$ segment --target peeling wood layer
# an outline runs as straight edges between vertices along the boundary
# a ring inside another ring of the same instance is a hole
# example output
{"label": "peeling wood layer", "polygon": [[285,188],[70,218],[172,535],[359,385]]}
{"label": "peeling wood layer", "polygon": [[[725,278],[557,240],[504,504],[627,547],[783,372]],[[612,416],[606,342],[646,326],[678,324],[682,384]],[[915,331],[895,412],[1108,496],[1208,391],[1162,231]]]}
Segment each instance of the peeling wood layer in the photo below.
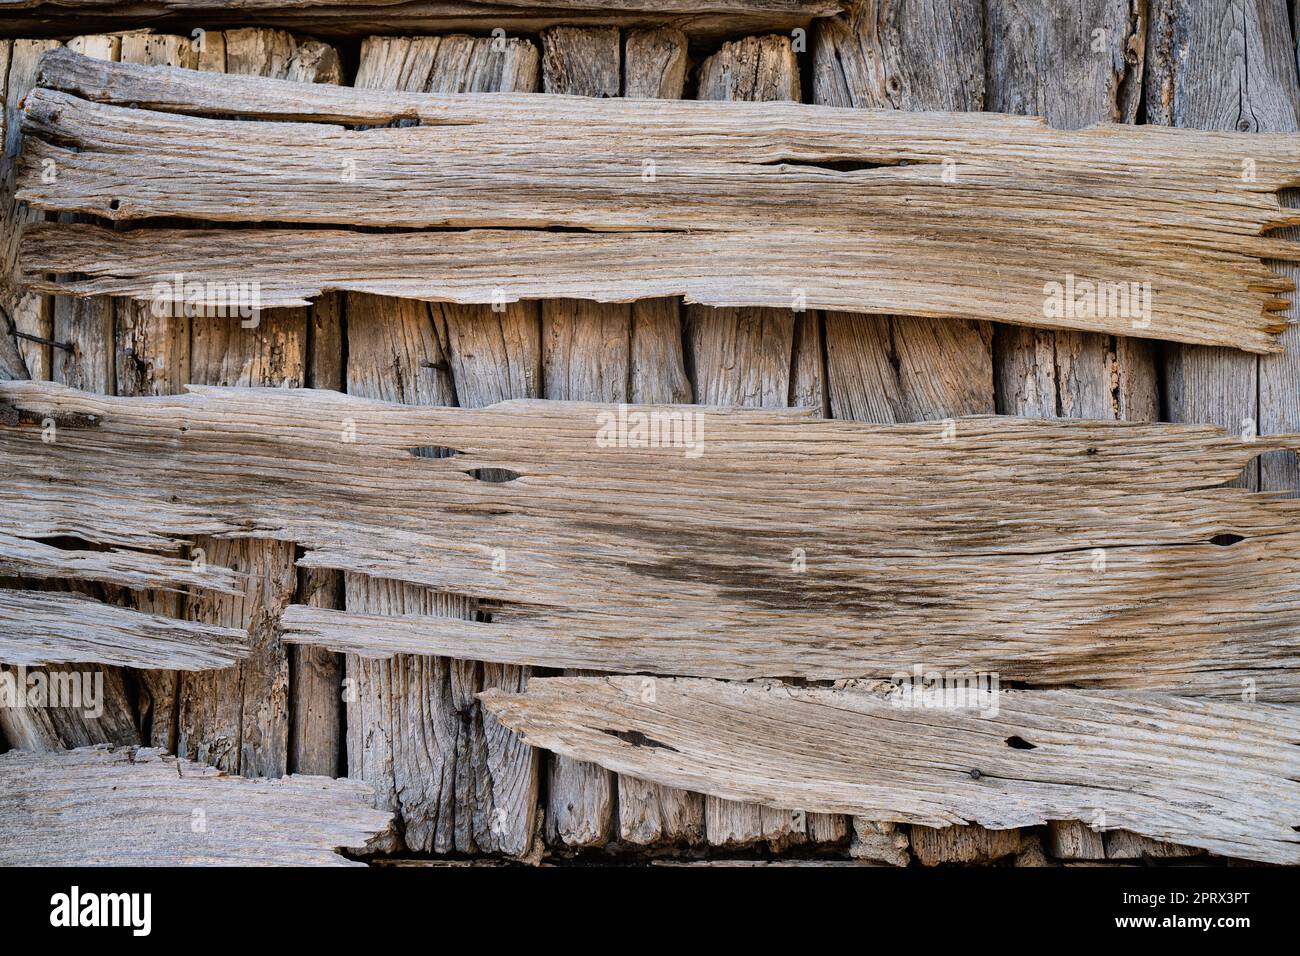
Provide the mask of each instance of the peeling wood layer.
{"label": "peeling wood layer", "polygon": [[71,581],[110,581],[130,589],[153,589],[178,592],[193,587],[226,593],[237,593],[240,577],[232,569],[192,559],[126,550],[100,550],[66,547],[11,534],[0,534],[0,576]]}
{"label": "peeling wood layer", "polygon": [[1105,826],[1207,849],[1228,856],[1285,864],[1300,863],[1300,748],[1300,716],[1292,707],[1075,691],[1003,691],[994,716],[973,710],[906,708],[879,687],[814,689],[682,679],[624,678],[536,678],[522,695],[485,691],[483,703],[532,744],[634,776],[731,799],[939,827],[974,822],[998,830],[1104,815]]}
{"label": "peeling wood layer", "polygon": [[[1300,621],[1300,500],[1220,488],[1261,452],[1295,445],[1292,438],[1244,441],[1207,426],[983,418],[904,426],[821,420],[799,411],[515,401],[478,409],[400,406],[309,390],[193,387],[188,395],[145,399],[103,398],[44,383],[0,382],[0,400],[27,415],[68,422],[49,443],[33,427],[0,426],[1,504],[20,503],[27,534],[71,534],[104,546],[138,547],[188,534],[281,539],[308,549],[300,564],[386,577],[481,599],[487,620],[388,621],[299,607],[286,617],[287,638],[365,654],[432,653],[507,663],[720,677],[886,677],[914,666],[995,670],[1006,680],[1236,697],[1248,690],[1269,701],[1300,701],[1295,652]],[[695,447],[641,447],[630,423],[656,415],[691,423]]]}
{"label": "peeling wood layer", "polygon": [[164,617],[104,603],[84,594],[48,591],[29,591],[0,588],[0,662],[25,666],[92,662],[118,666],[191,670],[230,667],[248,654],[248,635],[242,630]]}
{"label": "peeling wood layer", "polygon": [[[103,62],[57,50],[45,58],[40,87],[27,96],[19,197],[39,209],[86,213],[121,222],[160,217],[302,226],[401,227],[416,231],[389,235],[333,229],[238,230],[213,249],[183,231],[139,229],[132,240],[91,227],[41,226],[24,240],[20,266],[35,290],[155,299],[181,268],[189,281],[259,281],[263,306],[298,304],[330,288],[465,303],[562,296],[614,301],[679,294],[708,305],[789,306],[798,292],[806,308],[1006,322],[1271,351],[1285,323],[1275,315],[1291,287],[1261,260],[1298,258],[1294,244],[1262,234],[1297,221],[1275,194],[1300,182],[1300,138],[1108,126],[1061,132],[1031,117],[835,109],[797,104],[643,100],[524,94],[393,94]],[[1080,283],[1146,288],[1124,307],[1084,295]],[[305,118],[372,125],[417,118],[421,124],[354,130],[323,123],[271,123],[264,120]],[[608,265],[596,282],[588,275],[594,258]],[[261,120],[207,119],[231,111]],[[84,279],[50,280],[50,272],[81,273]],[[56,163],[57,177],[41,176],[46,159]],[[1253,161],[1252,176],[1243,175],[1243,150]]]}
{"label": "peeling wood layer", "polygon": [[335,850],[361,850],[390,824],[391,815],[370,807],[370,788],[359,782],[301,775],[273,780],[251,780],[225,775],[210,767],[166,755],[155,749],[98,747],[43,754],[14,750],[0,756],[0,863],[10,866],[354,865]]}

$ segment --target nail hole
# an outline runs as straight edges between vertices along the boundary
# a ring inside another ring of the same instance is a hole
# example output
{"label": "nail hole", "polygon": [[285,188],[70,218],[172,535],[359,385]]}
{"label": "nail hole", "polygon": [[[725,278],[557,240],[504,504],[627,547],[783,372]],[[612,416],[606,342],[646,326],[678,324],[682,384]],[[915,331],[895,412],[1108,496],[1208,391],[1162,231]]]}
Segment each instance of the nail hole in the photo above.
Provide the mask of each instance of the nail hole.
{"label": "nail hole", "polygon": [[1229,533],[1216,535],[1210,539],[1210,543],[1219,546],[1230,546],[1244,540],[1243,536]]}
{"label": "nail hole", "polygon": [[1014,749],[1023,750],[1029,750],[1036,749],[1036,745],[1029,742],[1018,736],[1013,735],[1007,738],[1005,742],[1009,746]]}
{"label": "nail hole", "polygon": [[120,199],[114,199],[110,201],[109,206],[110,209],[115,211],[120,209],[121,203]]}
{"label": "nail hole", "polygon": [[464,473],[477,480],[490,483],[503,483],[513,481],[521,478],[522,474],[508,469],[498,468],[480,468],[468,470]]}
{"label": "nail hole", "polygon": [[980,770],[976,769],[973,769],[968,772],[972,779],[978,780],[982,778],[982,774]]}

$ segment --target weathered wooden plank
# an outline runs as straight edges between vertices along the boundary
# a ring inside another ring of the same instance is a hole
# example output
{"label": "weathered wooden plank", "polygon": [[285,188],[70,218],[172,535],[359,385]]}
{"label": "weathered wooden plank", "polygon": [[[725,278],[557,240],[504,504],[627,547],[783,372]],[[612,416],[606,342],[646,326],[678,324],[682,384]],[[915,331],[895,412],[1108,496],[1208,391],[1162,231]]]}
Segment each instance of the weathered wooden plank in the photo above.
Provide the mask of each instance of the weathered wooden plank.
{"label": "weathered wooden plank", "polygon": [[[493,601],[490,620],[369,628],[356,651],[441,653],[506,663],[742,678],[888,676],[914,665],[999,672],[1005,680],[1237,696],[1250,685],[1262,700],[1295,700],[1300,589],[1295,588],[1298,500],[1219,488],[1259,452],[1296,445],[1296,439],[1243,441],[1212,427],[988,417],[888,426],[817,418],[793,411],[512,401],[484,409],[392,405],[311,390],[206,388],[165,400],[102,397],[36,382],[6,382],[0,393],[20,421],[65,421],[54,444],[28,425],[0,425],[6,471],[0,499],[0,532],[15,513],[33,536],[70,528],[90,543],[121,547],[189,534],[258,535],[306,547],[301,564],[382,576]],[[329,619],[331,611],[295,608],[300,618]],[[346,618],[339,627],[361,635],[363,621]],[[508,575],[495,567],[497,548],[507,556]],[[166,461],[170,481],[157,483],[158,461]],[[652,421],[661,432],[649,448]]]}
{"label": "weathered wooden plank", "polygon": [[[1277,0],[1239,4],[1215,3],[1201,4],[1172,0],[1155,0],[1151,3],[1146,78],[1147,123],[1210,130],[1235,130],[1260,134],[1295,130],[1300,119],[1300,97],[1297,93],[1295,54],[1286,4]],[[1258,431],[1261,414],[1259,364],[1256,358],[1208,348],[1177,348],[1165,354],[1165,409],[1170,420],[1218,423],[1247,435]],[[1249,179],[1255,150],[1244,143],[1238,178]],[[1242,479],[1246,487],[1260,488],[1258,470],[1252,467]],[[1270,413],[1280,425],[1285,405],[1274,405]],[[1293,358],[1272,367],[1280,372],[1294,362]]]}
{"label": "weathered wooden plank", "polygon": [[[552,299],[541,304],[543,397],[553,400],[627,402],[629,398],[632,330],[631,306]],[[601,767],[553,754],[547,764],[547,806],[545,820],[546,842],[571,847],[594,847],[606,845],[615,835],[618,801],[615,777]],[[619,97],[623,76],[621,32],[617,27],[601,29],[557,27],[543,33],[542,85],[547,93],[594,97]],[[593,676],[590,671],[568,670],[569,676]]]}
{"label": "weathered wooden plank", "polygon": [[214,0],[137,0],[127,3],[99,0],[6,0],[0,6],[4,16],[0,29],[5,35],[65,35],[73,30],[104,30],[148,22],[152,27],[188,25],[196,21],[215,26],[252,22],[329,36],[353,36],[370,32],[438,33],[458,30],[485,31],[485,25],[518,33],[536,32],[552,26],[655,26],[670,23],[703,40],[745,32],[784,31],[807,26],[812,18],[838,12],[845,4],[839,0],[711,0],[706,4],[684,0],[634,0],[612,3],[583,0],[517,2],[513,0],[376,0],[347,4],[317,0],[289,4],[270,2],[219,3]]}
{"label": "weathered wooden plank", "polygon": [[[1089,0],[1063,14],[1043,6],[997,5],[989,10],[989,108],[1000,112],[1042,116],[1055,127],[1076,128],[1102,122],[1132,123],[1137,115],[1146,39],[1145,0]],[[999,411],[1007,414],[1147,420],[1160,418],[1154,352],[1149,344],[1113,336],[998,326],[996,342]]]}
{"label": "weathered wooden plank", "polygon": [[[920,110],[978,111],[984,108],[984,7],[973,0],[940,6],[930,2],[858,4],[842,16],[818,22],[813,40],[813,102],[838,107]],[[992,328],[986,323],[903,316],[867,316],[833,312],[824,317],[829,408],[836,417],[884,423],[946,419],[995,411],[992,365]],[[897,865],[908,862],[908,837],[889,824],[855,819],[854,855]],[[936,857],[961,856],[961,826],[935,832],[928,844]],[[942,848],[944,841],[952,844],[950,853]]]}
{"label": "weathered wooden plank", "polygon": [[1234,856],[1285,864],[1300,861],[1300,840],[1293,831],[1300,805],[1297,781],[1300,716],[1294,707],[1074,691],[1002,692],[997,716],[952,708],[905,708],[877,687],[832,690],[680,679],[657,679],[655,702],[641,700],[639,677],[535,679],[523,695],[485,692],[484,703],[532,744],[660,782],[777,807],[797,803],[815,810],[940,827],[971,820],[997,830],[1042,824],[1051,819],[1086,818],[1100,806],[1109,825]]}
{"label": "weathered wooden plank", "polygon": [[390,826],[390,814],[370,808],[368,788],[356,782],[305,776],[253,781],[225,775],[207,766],[168,756],[153,748],[97,748],[42,755],[12,751],[0,758],[0,862],[10,866],[165,865],[350,865],[337,849],[364,850],[367,842]]}
{"label": "weathered wooden plank", "polygon": [[123,587],[139,589],[151,588],[178,591],[191,587],[206,588],[218,591],[234,592],[239,584],[231,569],[210,566],[197,566],[191,559],[121,550],[88,550],[50,545],[44,542],[0,533],[0,575],[44,580],[57,579],[72,582],[111,581]]}
{"label": "weathered wooden plank", "polygon": [[[342,656],[325,648],[297,645],[289,647],[290,680],[289,772],[329,776],[347,775],[344,756],[343,695],[344,662]],[[311,308],[307,322],[308,341],[306,378],[310,388],[344,390],[345,362],[342,296],[325,296]],[[298,588],[294,603],[317,607],[340,609],[344,608],[343,575],[330,569],[301,569],[298,574]],[[305,44],[300,46],[295,59],[305,66],[315,59],[337,64],[337,54],[327,46],[325,50],[307,49]],[[329,80],[336,83],[342,79],[331,72]]]}
{"label": "weathered wooden plank", "polygon": [[[17,336],[16,346],[20,362],[14,362],[12,355],[6,362],[12,377],[49,379],[53,358],[50,344],[53,330],[49,302],[41,296],[23,292],[16,279],[21,226],[44,217],[16,198],[15,193],[23,131],[21,107],[35,84],[41,54],[62,45],[56,40],[17,39],[7,44],[6,79],[4,86],[4,136],[0,158],[0,308],[6,317],[5,322]],[[57,167],[42,167],[42,175],[57,174]]]}
{"label": "weathered wooden plank", "polygon": [[[797,312],[799,293],[792,288],[785,308],[736,308],[708,309],[694,305],[687,309],[687,336],[696,400],[708,404],[782,408],[796,401],[791,372],[799,365],[796,338],[820,365],[821,354],[819,317]],[[725,45],[700,65],[697,76],[697,99],[717,101],[796,101],[800,100],[799,61],[788,36],[748,37]],[[718,846],[742,845],[767,840],[775,847],[806,838],[807,827],[804,815],[711,797],[705,799],[704,833],[708,843]]]}
{"label": "weathered wooden plank", "polygon": [[[468,660],[413,656],[382,663],[349,655],[348,772],[373,782],[382,804],[397,810],[402,846],[425,852],[499,852],[520,857],[530,852],[536,828],[538,797],[538,758],[480,709],[473,696],[483,688],[523,689],[528,669]],[[432,308],[427,304],[355,294],[347,296],[348,392],[412,404],[470,404],[537,395],[539,355],[536,310],[514,305],[500,313],[453,307]],[[537,49],[530,41],[458,37],[374,38],[364,42],[357,83],[370,88],[448,92],[537,89],[539,64]],[[390,615],[433,613],[473,620],[478,610],[468,598],[349,575],[347,582],[347,607]]]}
{"label": "weathered wooden plank", "polygon": [[[261,229],[233,235],[234,248],[194,253],[169,231],[167,249],[207,280],[238,267],[260,282],[266,305],[292,304],[329,287],[471,303],[557,295],[613,301],[679,293],[712,305],[803,306],[964,319],[998,319],[1032,325],[1272,350],[1286,283],[1259,260],[1294,256],[1294,245],[1258,234],[1292,221],[1273,193],[1298,181],[1300,136],[1252,137],[1256,180],[1240,181],[1241,137],[1116,126],[1058,132],[1028,118],[832,109],[769,103],[759,111],[736,104],[562,97],[465,96],[388,104],[389,116],[415,110],[426,125],[360,132],[316,124],[241,123],[237,137],[226,122],[89,103],[56,90],[31,93],[21,196],[39,207],[125,219],[149,215],[313,223],[458,227],[468,232],[384,236],[386,255],[361,233],[277,231],[280,256],[253,262]],[[107,250],[104,234],[88,227],[52,224],[31,231],[22,264],[35,289],[155,297],[163,266],[148,252],[156,234]],[[290,109],[279,86],[248,94],[267,116]],[[579,271],[595,253],[612,259],[616,273],[596,284]],[[36,173],[42,159],[57,156],[70,172],[47,185]],[[90,281],[70,283],[39,279],[48,270],[88,272]],[[599,230],[596,234],[534,232],[540,225]],[[468,255],[489,242],[498,247],[494,263]],[[168,95],[190,96],[172,74],[164,71]],[[175,143],[203,143],[203,164]],[[646,181],[643,156],[667,172]],[[512,235],[479,231],[498,224],[522,227]],[[543,136],[543,127],[573,129],[572,137]],[[35,136],[79,146],[75,154]],[[366,266],[346,265],[364,249]],[[356,181],[339,175],[351,161]],[[147,71],[130,85],[150,85]]]}
{"label": "weathered wooden plank", "polygon": [[[245,593],[231,597],[200,595],[190,597],[186,611],[195,618],[248,629],[250,654],[233,669],[181,676],[179,683],[179,752],[246,776],[280,776],[288,772],[290,709],[290,667],[287,650],[278,639],[279,616],[296,594],[293,545],[270,541],[235,541],[200,538],[195,543],[213,561],[238,568],[248,575]],[[306,379],[308,339],[307,309],[269,310],[245,322],[201,316],[190,319],[190,381],[225,386],[302,386]],[[224,63],[213,62],[213,70],[285,79],[293,68],[298,83],[314,80],[306,71],[313,67],[331,70],[331,62],[315,49],[307,59],[295,61],[296,42],[288,33],[263,29],[241,29],[223,33]]]}
{"label": "weathered wooden plank", "polygon": [[16,691],[41,684],[48,689],[81,686],[82,697],[26,699],[28,706],[0,706],[0,731],[10,746],[24,750],[46,752],[99,744],[121,745],[127,741],[139,741],[140,731],[134,713],[124,705],[131,700],[131,689],[124,677],[128,673],[120,668],[81,663],[77,665],[7,671],[0,681],[12,680]]}
{"label": "weathered wooden plank", "polygon": [[0,660],[7,664],[33,666],[66,663],[98,663],[126,667],[147,667],[192,670],[229,667],[247,653],[247,635],[239,630],[162,617],[103,603],[88,595],[64,592],[0,589]]}

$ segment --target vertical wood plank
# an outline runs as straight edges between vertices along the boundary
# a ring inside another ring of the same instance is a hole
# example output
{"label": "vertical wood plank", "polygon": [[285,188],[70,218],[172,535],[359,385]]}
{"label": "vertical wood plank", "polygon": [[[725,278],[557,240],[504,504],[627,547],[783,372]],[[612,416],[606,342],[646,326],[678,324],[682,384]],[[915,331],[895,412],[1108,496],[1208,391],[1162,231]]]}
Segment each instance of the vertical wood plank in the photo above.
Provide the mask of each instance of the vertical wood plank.
{"label": "vertical wood plank", "polygon": [[[17,308],[18,295],[8,274],[0,273],[0,381],[27,379],[29,375],[18,344],[12,314]],[[5,226],[9,220],[12,194],[5,190],[14,188],[7,143],[10,127],[10,111],[8,107],[8,82],[13,40],[0,38],[0,226]],[[1,270],[7,258],[0,265]]]}
{"label": "vertical wood plank", "polygon": [[[11,349],[6,348],[8,375],[47,381],[51,375],[53,356],[50,344],[53,330],[50,301],[44,296],[21,293],[13,279],[16,272],[20,229],[23,224],[41,219],[44,215],[15,200],[16,165],[22,146],[21,104],[33,86],[40,57],[46,50],[62,46],[58,40],[15,39],[6,44],[6,66],[3,151],[0,155],[0,306],[5,316],[6,331],[17,334],[16,347],[22,368],[15,368]],[[51,171],[57,175],[57,166]]]}
{"label": "vertical wood plank", "polygon": [[[288,770],[292,773],[334,776],[347,772],[342,760],[342,684],[344,673],[343,655],[308,645],[294,645],[289,648],[290,706]],[[309,310],[306,384],[313,388],[343,391],[345,383],[342,295],[331,292],[318,299]],[[343,574],[332,569],[299,569],[295,603],[333,609],[343,609]],[[322,44],[302,44],[290,64],[290,78],[302,81],[316,69],[327,78],[321,82],[341,83],[342,75],[336,52]]]}

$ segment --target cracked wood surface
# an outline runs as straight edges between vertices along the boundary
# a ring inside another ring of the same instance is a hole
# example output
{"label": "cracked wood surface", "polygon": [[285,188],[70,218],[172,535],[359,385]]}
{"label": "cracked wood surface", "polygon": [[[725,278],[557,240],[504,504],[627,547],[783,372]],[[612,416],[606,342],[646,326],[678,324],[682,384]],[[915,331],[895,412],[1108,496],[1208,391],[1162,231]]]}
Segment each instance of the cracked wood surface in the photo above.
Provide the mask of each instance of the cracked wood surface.
{"label": "cracked wood surface", "polygon": [[485,693],[483,703],[530,743],[646,779],[735,799],[939,827],[974,821],[996,830],[1105,815],[1106,826],[1211,850],[1228,856],[1285,864],[1300,863],[1300,839],[1294,829],[1300,814],[1300,716],[1294,707],[1077,691],[1002,691],[995,714],[973,710],[904,707],[879,687],[819,689],[687,679],[608,677],[535,679],[524,694]]}
{"label": "cracked wood surface", "polygon": [[370,840],[390,826],[390,815],[369,806],[369,788],[358,782],[299,775],[275,780],[252,780],[228,776],[211,767],[165,755],[156,749],[95,747],[45,754],[16,750],[0,755],[0,863],[9,866],[139,866],[228,865],[251,866],[358,866],[339,854],[338,849],[362,851]]}
{"label": "cracked wood surface", "polygon": [[[397,579],[487,601],[491,621],[389,622],[379,629],[329,610],[294,608],[285,624],[333,628],[298,638],[352,651],[448,654],[504,663],[740,678],[888,676],[913,664],[998,670],[1005,680],[1234,696],[1252,679],[1263,701],[1299,700],[1294,653],[1299,612],[1297,500],[1221,487],[1257,454],[1296,442],[1243,441],[1209,426],[992,418],[887,426],[818,418],[796,411],[522,401],[475,409],[393,405],[309,390],[195,388],[184,397],[103,398],[44,383],[0,382],[0,398],[21,412],[66,422],[53,444],[21,424],[0,427],[5,466],[0,502],[22,501],[24,535],[74,534],[94,543],[142,548],[186,534],[262,537],[306,547],[301,564]],[[609,429],[657,411],[660,416],[697,413],[700,457],[681,447],[641,447],[630,424],[622,448]],[[365,633],[368,647],[351,646],[348,635]],[[158,466],[173,479],[160,488]]]}
{"label": "cracked wood surface", "polygon": [[[394,810],[399,825],[388,848],[435,852],[527,854],[532,846],[538,818],[539,758],[479,707],[474,694],[485,688],[523,689],[529,669],[497,663],[482,663],[469,654],[458,658],[414,654],[382,661],[347,655],[347,772],[372,784],[380,805]],[[535,397],[540,387],[540,336],[535,305],[512,305],[499,312],[479,306],[436,305],[351,293],[343,298],[347,340],[346,387],[348,393],[403,403],[481,405],[512,398]],[[461,37],[372,37],[363,42],[356,85],[369,90],[453,92],[538,89],[540,54],[531,40]],[[471,598],[393,581],[345,575],[345,605],[349,610],[387,616],[440,614],[447,619],[474,619],[479,611]]]}
{"label": "cracked wood surface", "polygon": [[174,619],[104,603],[84,594],[0,588],[0,661],[11,665],[34,666],[63,663],[98,663],[127,667],[193,670],[229,667],[248,654],[248,636],[243,630]]}
{"label": "cracked wood surface", "polygon": [[[257,279],[265,306],[299,304],[329,288],[469,303],[560,296],[612,301],[680,294],[703,304],[789,307],[795,289],[811,308],[976,319],[1275,351],[1287,282],[1260,260],[1296,258],[1294,244],[1261,233],[1296,221],[1275,193],[1300,182],[1300,136],[1205,133],[1112,125],[1065,132],[1028,117],[834,109],[802,105],[515,95],[377,94],[288,84],[104,63],[57,50],[42,71],[43,82],[109,101],[166,104],[173,113],[94,103],[58,89],[40,88],[28,95],[19,197],[36,208],[96,214],[120,222],[161,215],[225,221],[413,228],[401,236],[334,230],[240,230],[213,249],[184,231],[139,229],[133,242],[95,228],[50,224],[31,230],[19,258],[35,290],[148,298],[180,268],[195,279]],[[1045,283],[1151,282],[1150,319],[1082,308],[1061,317],[1045,305]],[[182,115],[237,110],[246,117],[326,117],[364,124],[416,117],[424,124],[354,131],[322,123],[286,124]],[[586,267],[595,255],[608,260],[608,276],[593,282]],[[61,172],[52,184],[41,182],[42,160],[53,159]],[[71,283],[39,278],[52,270],[89,276]],[[1242,176],[1243,149],[1255,160],[1255,179]],[[150,246],[169,245],[165,265]],[[644,159],[654,159],[656,174],[646,179]],[[475,256],[488,242],[496,257]]]}

